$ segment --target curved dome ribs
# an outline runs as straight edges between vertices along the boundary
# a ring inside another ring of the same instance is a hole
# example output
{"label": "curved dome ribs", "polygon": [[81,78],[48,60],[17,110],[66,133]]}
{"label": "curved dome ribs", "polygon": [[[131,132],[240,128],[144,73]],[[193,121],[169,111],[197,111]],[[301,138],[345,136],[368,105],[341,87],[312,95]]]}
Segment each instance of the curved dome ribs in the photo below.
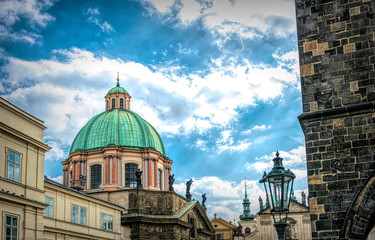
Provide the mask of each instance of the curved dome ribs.
{"label": "curved dome ribs", "polygon": [[165,150],[164,144],[163,146],[162,142],[163,143],[161,138],[159,134],[153,126],[146,121],[146,122],[149,126],[149,127],[153,129],[153,136],[156,135],[158,141],[155,142],[155,144],[157,144],[159,146],[163,153],[167,152]]}
{"label": "curved dome ribs", "polygon": [[80,151],[87,152],[103,149],[102,148],[115,146],[126,149],[137,149],[150,148],[154,149],[164,156],[166,156],[164,146],[160,136],[151,124],[150,124],[134,112],[124,109],[113,109],[101,113],[95,116],[90,120],[86,124],[79,132],[73,142],[70,150],[70,154]]}

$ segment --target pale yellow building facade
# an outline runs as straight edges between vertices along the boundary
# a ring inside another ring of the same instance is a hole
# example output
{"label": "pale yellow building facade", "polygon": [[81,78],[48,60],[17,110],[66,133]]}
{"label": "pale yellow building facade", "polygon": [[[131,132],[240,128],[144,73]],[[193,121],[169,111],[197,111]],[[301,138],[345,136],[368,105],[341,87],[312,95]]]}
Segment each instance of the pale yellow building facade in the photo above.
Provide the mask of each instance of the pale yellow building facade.
{"label": "pale yellow building facade", "polygon": [[42,121],[30,115],[4,100],[0,97],[0,184],[1,188],[0,195],[0,207],[2,227],[0,229],[0,235],[2,239],[42,239],[44,230],[43,217],[45,205],[44,194],[44,155],[50,148],[43,143],[43,132],[45,127]]}
{"label": "pale yellow building facade", "polygon": [[[290,211],[286,219],[288,224],[285,235],[286,240],[312,240],[311,231],[310,213],[308,207],[294,200],[290,201]],[[274,220],[270,212],[269,208],[266,207],[256,214],[256,221],[239,222],[242,226],[242,236],[237,236],[233,239],[238,240],[263,240],[278,239],[276,230],[274,226]],[[251,228],[251,233],[246,233],[246,228]],[[281,219],[285,220],[285,214],[281,215]]]}
{"label": "pale yellow building facade", "polygon": [[45,127],[42,121],[23,111],[0,97],[0,212],[1,216],[0,239],[79,239],[125,239],[126,233],[121,226],[121,214],[124,208],[63,186],[44,177],[44,153],[50,149],[43,141],[43,133]]}

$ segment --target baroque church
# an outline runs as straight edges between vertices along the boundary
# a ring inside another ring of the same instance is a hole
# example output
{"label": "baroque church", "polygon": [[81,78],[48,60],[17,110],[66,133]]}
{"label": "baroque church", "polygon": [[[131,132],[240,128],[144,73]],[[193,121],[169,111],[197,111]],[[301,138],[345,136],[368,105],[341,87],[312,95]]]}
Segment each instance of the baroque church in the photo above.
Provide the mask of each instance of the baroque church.
{"label": "baroque church", "polygon": [[3,226],[0,230],[0,235],[7,239],[140,239],[210,239],[215,232],[207,216],[204,204],[191,199],[190,188],[188,183],[186,198],[174,192],[173,187],[174,177],[171,173],[172,160],[168,159],[161,137],[152,125],[131,110],[131,96],[119,83],[117,78],[117,86],[109,90],[105,97],[104,111],[93,117],[78,133],[71,146],[68,157],[63,163],[63,185],[44,177],[44,153],[50,149],[43,141],[44,122],[38,119],[0,98],[0,141],[1,157],[0,183],[2,188],[0,194],[0,208]]}

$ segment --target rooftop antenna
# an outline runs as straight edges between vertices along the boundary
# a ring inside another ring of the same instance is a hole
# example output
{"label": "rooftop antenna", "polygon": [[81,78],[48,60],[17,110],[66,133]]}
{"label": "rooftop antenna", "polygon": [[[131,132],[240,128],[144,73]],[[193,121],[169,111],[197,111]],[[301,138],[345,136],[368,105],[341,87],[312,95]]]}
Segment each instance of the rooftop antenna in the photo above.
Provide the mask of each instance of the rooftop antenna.
{"label": "rooftop antenna", "polygon": [[119,80],[119,72],[117,72],[117,87],[120,87]]}

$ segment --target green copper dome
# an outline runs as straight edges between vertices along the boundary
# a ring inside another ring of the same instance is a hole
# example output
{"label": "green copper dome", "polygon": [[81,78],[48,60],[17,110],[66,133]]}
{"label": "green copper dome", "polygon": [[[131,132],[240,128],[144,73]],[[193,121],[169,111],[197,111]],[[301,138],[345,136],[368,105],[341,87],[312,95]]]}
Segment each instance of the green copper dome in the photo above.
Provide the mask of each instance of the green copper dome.
{"label": "green copper dome", "polygon": [[114,146],[126,149],[145,149],[149,148],[157,150],[164,156],[166,156],[164,145],[160,136],[156,130],[146,121],[134,112],[122,109],[113,109],[101,113],[95,116],[85,124],[85,125],[78,133],[73,142],[70,150],[70,154],[77,152],[87,152],[99,150],[105,147],[112,147]]}
{"label": "green copper dome", "polygon": [[112,93],[117,93],[115,92],[124,93],[128,93],[123,87],[117,86],[115,87],[112,88],[112,90],[111,88],[107,94]]}

